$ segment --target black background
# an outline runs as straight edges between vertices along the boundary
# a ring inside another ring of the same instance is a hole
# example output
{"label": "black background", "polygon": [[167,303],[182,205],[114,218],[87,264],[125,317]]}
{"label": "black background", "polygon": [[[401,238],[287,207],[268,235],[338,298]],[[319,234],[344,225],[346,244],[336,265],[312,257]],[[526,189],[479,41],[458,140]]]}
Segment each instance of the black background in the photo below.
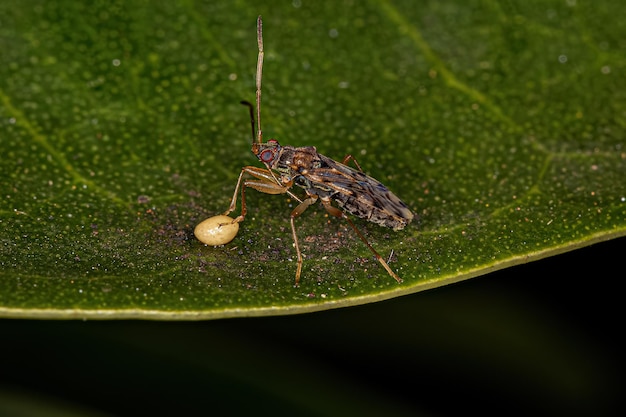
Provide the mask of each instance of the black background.
{"label": "black background", "polygon": [[0,320],[0,349],[3,361],[0,377],[0,413],[30,407],[30,412],[77,411],[79,415],[252,415],[453,415],[472,412],[492,414],[617,415],[620,397],[624,394],[621,361],[623,323],[621,282],[625,277],[626,239],[622,238],[441,288],[374,304],[304,315],[194,322],[109,321],[105,322]]}

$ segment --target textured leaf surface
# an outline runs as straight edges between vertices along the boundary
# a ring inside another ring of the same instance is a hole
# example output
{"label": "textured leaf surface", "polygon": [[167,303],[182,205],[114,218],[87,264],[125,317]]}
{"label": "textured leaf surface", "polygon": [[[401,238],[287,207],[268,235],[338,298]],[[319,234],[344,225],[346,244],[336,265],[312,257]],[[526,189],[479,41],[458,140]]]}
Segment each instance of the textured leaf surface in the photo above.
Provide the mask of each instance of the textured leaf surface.
{"label": "textured leaf surface", "polygon": [[[296,313],[364,303],[431,288],[626,234],[626,77],[626,27],[608,2],[528,2],[516,5],[487,2],[434,2],[416,7],[414,2],[373,2],[291,3],[279,8],[236,4],[118,2],[104,4],[3,2],[0,6],[0,143],[2,147],[0,218],[0,315],[7,317],[194,319]],[[256,57],[255,18],[263,13],[266,53],[263,118],[265,136],[295,146],[315,145],[321,153],[339,160],[348,153],[356,156],[366,172],[379,179],[411,206],[420,219],[402,232],[393,232],[358,220],[357,225],[405,282],[398,286],[345,224],[327,216],[321,207],[312,207],[296,221],[305,259],[301,286],[294,289],[295,257],[288,220],[293,203],[284,197],[248,192],[248,216],[235,240],[222,248],[205,247],[192,237],[195,224],[227,209],[241,166],[257,163],[250,152],[249,121],[241,99],[253,100]]]}

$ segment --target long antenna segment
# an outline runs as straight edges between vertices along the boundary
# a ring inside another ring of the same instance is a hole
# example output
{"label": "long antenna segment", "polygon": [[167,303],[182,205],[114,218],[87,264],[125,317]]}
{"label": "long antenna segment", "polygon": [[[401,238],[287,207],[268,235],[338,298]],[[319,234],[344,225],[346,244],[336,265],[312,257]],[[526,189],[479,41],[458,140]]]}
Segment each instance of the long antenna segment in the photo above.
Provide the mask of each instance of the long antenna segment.
{"label": "long antenna segment", "polygon": [[263,45],[262,24],[262,18],[260,14],[257,19],[257,30],[258,50],[259,50],[257,63],[256,80],[256,99],[257,121],[258,130],[256,140],[257,138],[257,143],[262,143],[261,115],[261,88],[262,72],[264,53]]}

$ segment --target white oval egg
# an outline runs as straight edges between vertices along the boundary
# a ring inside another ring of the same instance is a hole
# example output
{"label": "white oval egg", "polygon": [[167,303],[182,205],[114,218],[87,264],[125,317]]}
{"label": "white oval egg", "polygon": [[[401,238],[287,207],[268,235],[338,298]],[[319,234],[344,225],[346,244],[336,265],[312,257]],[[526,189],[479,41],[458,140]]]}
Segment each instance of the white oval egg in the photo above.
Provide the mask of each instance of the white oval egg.
{"label": "white oval egg", "polygon": [[218,216],[211,217],[203,221],[196,226],[194,230],[194,234],[198,240],[207,245],[216,246],[223,245],[233,240],[239,229],[239,223],[237,222],[233,223],[233,219],[231,217],[224,215],[216,215]]}

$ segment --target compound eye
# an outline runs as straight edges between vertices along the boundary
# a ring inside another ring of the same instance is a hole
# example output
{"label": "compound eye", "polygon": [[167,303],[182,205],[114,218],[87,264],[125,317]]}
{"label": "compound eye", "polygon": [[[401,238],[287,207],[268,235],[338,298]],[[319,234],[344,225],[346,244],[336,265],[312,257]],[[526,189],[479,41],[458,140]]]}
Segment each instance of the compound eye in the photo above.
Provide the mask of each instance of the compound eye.
{"label": "compound eye", "polygon": [[259,159],[263,162],[267,163],[271,162],[274,158],[274,153],[270,150],[265,150],[259,155]]}

